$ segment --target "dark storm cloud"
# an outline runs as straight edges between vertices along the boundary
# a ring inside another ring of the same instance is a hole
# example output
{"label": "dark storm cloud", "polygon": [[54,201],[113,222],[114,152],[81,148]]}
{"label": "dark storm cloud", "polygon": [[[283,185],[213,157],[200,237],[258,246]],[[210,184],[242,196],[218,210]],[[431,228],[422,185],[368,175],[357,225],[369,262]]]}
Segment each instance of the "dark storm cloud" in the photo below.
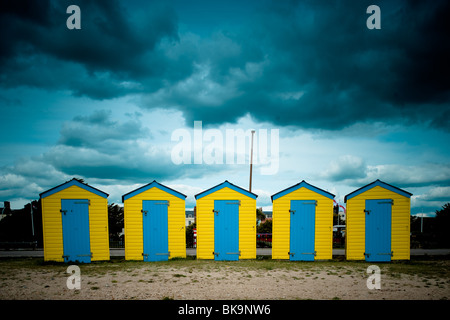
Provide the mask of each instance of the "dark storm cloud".
{"label": "dark storm cloud", "polygon": [[414,166],[410,165],[391,164],[367,165],[364,160],[358,157],[346,155],[338,158],[330,163],[329,168],[323,171],[319,176],[329,181],[336,182],[342,182],[352,186],[364,185],[379,179],[383,181],[388,181],[394,185],[400,185],[404,187],[426,187],[431,185],[438,186],[443,186],[447,187],[450,183],[450,164],[446,163],[441,164],[437,163],[429,163]]}
{"label": "dark storm cloud", "polygon": [[[166,71],[160,66],[165,64],[165,57],[154,48],[163,38],[176,39],[176,18],[173,11],[162,2],[145,2],[142,9],[145,14],[127,11],[123,2],[115,1],[22,1],[5,1],[1,3],[0,20],[2,44],[0,52],[0,83],[6,87],[26,85],[52,89],[70,88],[75,95],[85,95],[98,99],[115,97],[136,91],[136,85],[130,87],[130,83],[141,78],[161,78]],[[70,16],[66,12],[67,6],[77,4],[81,9],[81,30],[69,30],[66,26],[66,19]],[[39,76],[42,71],[46,77]],[[157,79],[156,84],[163,79]]]}
{"label": "dark storm cloud", "polygon": [[[226,166],[221,165],[207,166],[175,165],[171,158],[171,149],[164,143],[160,143],[154,139],[149,129],[139,120],[126,118],[119,120],[113,120],[111,112],[106,110],[98,110],[89,114],[77,116],[70,121],[64,123],[61,129],[58,144],[51,148],[39,159],[33,165],[42,165],[68,176],[80,175],[86,177],[101,179],[116,179],[126,181],[144,182],[155,179],[164,180],[183,177],[196,178],[226,170]],[[20,166],[10,169],[11,173],[23,175]]]}
{"label": "dark storm cloud", "polygon": [[66,146],[90,148],[100,152],[107,152],[111,150],[115,152],[122,151],[128,151],[134,144],[134,140],[141,138],[151,138],[151,134],[147,128],[144,128],[140,121],[130,119],[125,121],[113,121],[111,118],[111,112],[106,110],[98,110],[89,115],[78,116],[73,119],[73,121],[64,123],[61,129],[59,143]]}
{"label": "dark storm cloud", "polygon": [[[3,87],[30,86],[49,89],[68,90],[74,95],[102,100],[137,93],[143,95],[142,108],[175,108],[182,111],[189,126],[196,120],[203,120],[205,125],[235,121],[249,112],[257,121],[268,121],[280,126],[291,125],[305,128],[338,129],[360,122],[419,123],[450,131],[450,90],[449,67],[450,46],[448,39],[450,5],[449,1],[376,1],[381,10],[381,30],[368,30],[366,26],[368,1],[285,1],[263,2],[247,21],[230,29],[226,22],[203,26],[215,31],[196,35],[178,28],[177,7],[174,2],[146,1],[132,7],[125,2],[111,1],[2,1],[0,19],[2,45],[0,51],[0,83]],[[71,4],[78,4],[82,11],[82,30],[66,29],[66,7]],[[201,3],[193,1],[192,6],[198,5],[201,13]]]}
{"label": "dark storm cloud", "polygon": [[[283,2],[274,3],[254,17],[239,32],[222,34],[222,37],[211,38],[208,44],[199,44],[203,65],[208,66],[208,73],[202,78],[193,76],[189,91],[184,86],[175,86],[167,90],[161,105],[175,106],[182,109],[189,123],[200,119],[207,123],[232,122],[249,112],[257,120],[269,121],[279,125],[291,125],[309,128],[339,129],[357,122],[423,123],[449,130],[450,71],[449,62],[450,50],[446,32],[450,27],[447,17],[450,13],[450,3],[446,1],[377,1],[381,8],[382,30],[368,30],[366,25],[368,1],[317,1]],[[156,101],[150,97],[148,105],[152,107]],[[220,99],[203,99],[214,94]],[[227,92],[228,96],[221,98],[220,92]],[[259,70],[252,74],[251,66]],[[208,52],[208,57],[202,56],[202,52]]]}
{"label": "dark storm cloud", "polygon": [[[143,72],[148,73],[152,70],[146,70],[146,65],[141,64],[141,58],[143,54],[154,49],[155,45],[164,37],[176,37],[176,24],[173,12],[162,6],[155,5],[148,8],[147,21],[132,21],[130,15],[119,1],[92,1],[79,0],[73,1],[6,1],[5,8],[2,12],[2,24],[8,27],[3,29],[2,34],[6,40],[3,47],[10,48],[10,52],[2,52],[2,58],[9,58],[15,55],[24,53],[25,46],[29,46],[28,54],[37,54],[42,53],[51,55],[63,60],[77,62],[82,64],[92,71],[103,70],[128,73],[137,75]],[[82,26],[81,30],[69,30],[66,26],[66,19],[70,16],[66,12],[66,8],[73,3],[81,8]]]}
{"label": "dark storm cloud", "polygon": [[[170,151],[151,142],[143,145],[139,145],[128,139],[116,148],[101,149],[97,148],[61,145],[55,146],[45,153],[40,161],[55,171],[68,176],[72,176],[76,175],[90,178],[126,181],[132,183],[144,183],[155,179],[160,180],[166,180],[188,178],[196,178],[212,176],[223,171],[227,170],[227,166],[221,165],[207,166],[195,165],[175,165],[171,160]],[[15,169],[10,172],[16,172]]]}
{"label": "dark storm cloud", "polygon": [[355,180],[359,179],[366,178],[368,169],[363,159],[353,156],[345,155],[347,156],[342,156],[332,162],[326,170],[322,173],[322,177],[330,181],[336,182],[338,181]]}

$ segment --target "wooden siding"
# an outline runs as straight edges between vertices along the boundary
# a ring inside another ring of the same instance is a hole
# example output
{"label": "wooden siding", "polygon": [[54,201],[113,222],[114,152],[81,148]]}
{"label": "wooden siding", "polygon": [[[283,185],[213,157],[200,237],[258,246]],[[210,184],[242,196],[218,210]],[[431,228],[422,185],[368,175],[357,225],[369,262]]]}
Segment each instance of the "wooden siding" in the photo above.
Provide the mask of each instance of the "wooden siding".
{"label": "wooden siding", "polygon": [[143,200],[168,200],[170,203],[168,209],[168,245],[170,254],[170,258],[179,257],[186,258],[185,216],[185,201],[156,187],[154,187],[125,200],[124,205],[125,258],[127,260],[143,260],[143,242],[142,203]]}
{"label": "wooden siding", "polygon": [[63,239],[61,209],[61,199],[86,199],[90,200],[89,211],[89,220],[90,246],[92,254],[91,261],[106,260],[110,260],[109,243],[108,220],[107,199],[90,192],[77,186],[71,186],[67,188],[42,199],[43,238],[44,240],[44,261],[58,261],[63,262]]}

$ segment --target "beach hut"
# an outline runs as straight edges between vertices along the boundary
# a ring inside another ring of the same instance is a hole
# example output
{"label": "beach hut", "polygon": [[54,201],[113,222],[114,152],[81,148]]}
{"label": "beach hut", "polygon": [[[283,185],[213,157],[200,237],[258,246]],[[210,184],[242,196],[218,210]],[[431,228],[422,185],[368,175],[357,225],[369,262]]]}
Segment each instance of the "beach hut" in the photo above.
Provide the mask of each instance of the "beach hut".
{"label": "beach hut", "polygon": [[410,260],[410,199],[412,194],[408,192],[381,181],[377,180],[346,195],[344,199],[346,203],[346,259],[351,260],[381,261],[402,260]]}
{"label": "beach hut", "polygon": [[256,201],[257,195],[233,184],[225,180],[223,183],[195,195],[196,202],[197,228],[197,259],[204,259],[227,260],[252,259],[256,259]]}
{"label": "beach hut", "polygon": [[44,254],[44,261],[75,262],[81,262],[88,263],[93,261],[110,259],[109,244],[107,199],[108,194],[78,180],[73,179],[40,194],[42,209]]}
{"label": "beach hut", "polygon": [[273,209],[272,254],[272,259],[289,259],[292,261],[313,261],[316,259],[332,259],[332,237],[333,215],[333,203],[334,195],[303,181],[299,183],[272,195]]}
{"label": "beach hut", "polygon": [[186,258],[185,217],[185,201],[186,195],[174,190],[155,181],[130,192],[122,196],[122,201],[124,205],[125,260],[132,260],[157,261],[165,261],[171,258],[179,257]]}

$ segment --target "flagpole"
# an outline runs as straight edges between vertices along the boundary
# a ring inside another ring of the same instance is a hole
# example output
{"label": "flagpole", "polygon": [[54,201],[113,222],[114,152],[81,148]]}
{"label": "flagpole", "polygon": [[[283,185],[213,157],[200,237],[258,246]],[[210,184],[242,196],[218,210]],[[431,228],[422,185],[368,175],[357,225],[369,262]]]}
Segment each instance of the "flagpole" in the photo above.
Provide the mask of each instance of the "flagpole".
{"label": "flagpole", "polygon": [[34,229],[33,214],[33,207],[32,200],[30,204],[31,206],[31,219],[32,231],[32,235],[34,241]]}
{"label": "flagpole", "polygon": [[251,147],[250,164],[250,171],[249,188],[250,193],[252,190],[252,173],[253,155],[253,138],[255,131],[256,130],[252,130],[251,133]]}
{"label": "flagpole", "polygon": [[422,207],[421,221],[421,233],[423,233],[423,209]]}

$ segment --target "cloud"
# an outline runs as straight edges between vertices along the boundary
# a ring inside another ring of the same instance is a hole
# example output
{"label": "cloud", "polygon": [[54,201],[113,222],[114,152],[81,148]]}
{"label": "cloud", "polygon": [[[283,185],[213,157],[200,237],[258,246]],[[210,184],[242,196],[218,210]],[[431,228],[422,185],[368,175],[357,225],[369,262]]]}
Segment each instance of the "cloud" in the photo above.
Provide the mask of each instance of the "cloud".
{"label": "cloud", "polygon": [[435,216],[435,212],[443,207],[446,203],[450,203],[450,187],[446,186],[444,187],[434,187],[428,188],[424,186],[425,190],[418,190],[420,194],[412,196],[411,202],[413,214],[420,217],[423,211],[424,216]]}
{"label": "cloud", "polygon": [[[70,30],[66,28],[65,21],[69,16],[66,12],[66,8],[70,5],[71,1],[45,1],[36,8],[32,1],[7,1],[2,16],[4,24],[10,26],[9,30],[12,34],[6,38],[6,43],[11,49],[3,54],[4,59],[13,58],[23,53],[24,45],[28,46],[27,54],[46,54],[64,61],[69,61],[83,64],[89,71],[110,71],[135,75],[152,71],[147,69],[148,65],[142,64],[145,54],[152,51],[160,40],[165,37],[176,37],[176,19],[173,12],[160,2],[153,2],[146,5],[146,20],[137,19],[118,1],[90,1],[80,0],[76,4],[81,8],[81,30]],[[30,10],[38,9],[31,16]]]}
{"label": "cloud", "polygon": [[402,188],[411,187],[418,187],[434,185],[435,186],[445,186],[450,184],[450,164],[428,163],[420,165],[412,166],[397,164],[384,165],[368,166],[367,175],[364,180],[369,182],[378,179],[391,183]]}
{"label": "cloud", "polygon": [[329,166],[321,176],[326,179],[333,181],[337,181],[356,180],[367,177],[367,166],[362,158],[350,155],[345,155],[340,157],[336,160],[332,161]]}
{"label": "cloud", "polygon": [[186,208],[192,208],[196,205],[195,198],[194,196],[199,193],[203,191],[204,191],[204,189],[200,187],[191,185],[176,183],[178,184],[172,184],[168,183],[170,184],[165,184],[169,187],[182,193],[186,195]]}
{"label": "cloud", "polygon": [[113,119],[111,110],[97,110],[89,114],[76,116],[70,121],[63,123],[58,144],[47,150],[42,156],[42,161],[52,166],[58,171],[70,176],[77,175],[93,179],[104,179],[114,181],[122,181],[147,183],[155,179],[163,181],[179,178],[196,178],[226,170],[226,166],[220,165],[177,165],[172,162],[171,152],[175,142],[170,141],[170,132],[159,132],[160,125],[154,128],[155,134],[142,121],[139,116],[130,116],[119,119]]}
{"label": "cloud", "polygon": [[[113,185],[126,186],[149,183],[154,180],[170,185],[171,182],[186,179],[198,179],[216,176],[228,170],[232,170],[231,166],[219,164],[209,165],[182,164],[178,166],[172,162],[171,151],[176,142],[172,142],[170,138],[170,127],[166,128],[167,121],[159,124],[158,119],[164,120],[167,115],[163,116],[154,115],[156,119],[151,119],[151,130],[145,122],[146,117],[139,113],[129,114],[124,117],[119,115],[114,116],[110,110],[103,109],[76,116],[62,124],[57,144],[47,148],[37,156],[26,156],[15,161],[13,165],[0,167],[0,181],[4,188],[0,188],[0,194],[6,199],[19,199],[36,198],[39,193],[69,180],[73,177],[82,178],[90,184],[109,187],[116,197],[119,189],[115,189]],[[118,202],[117,197],[113,201]]]}
{"label": "cloud", "polygon": [[[139,79],[146,78],[146,89],[151,91],[152,81],[160,84],[159,78],[167,76],[165,66],[170,66],[164,54],[158,51],[158,46],[163,39],[177,40],[177,23],[175,14],[172,9],[160,1],[141,3],[146,13],[144,17],[137,12],[130,12],[120,1],[90,1],[80,0],[76,3],[81,9],[81,30],[70,30],[66,28],[66,8],[73,3],[69,1],[43,1],[36,5],[34,1],[19,0],[2,2],[0,33],[3,43],[0,53],[0,82],[4,87],[29,86],[69,89],[76,95],[86,95],[96,99],[111,98],[142,90]],[[180,69],[174,72],[180,74]]]}
{"label": "cloud", "polygon": [[[87,178],[105,179],[109,179],[144,182],[148,180],[159,179],[168,179],[176,177],[180,172],[181,167],[176,167],[171,161],[170,154],[165,147],[161,147],[154,144],[152,140],[141,137],[136,141],[132,138],[120,140],[114,140],[110,141],[101,139],[98,136],[93,138],[93,142],[80,140],[82,144],[74,143],[72,145],[62,144],[57,145],[49,149],[43,156],[44,161],[50,164],[58,170],[68,175],[80,175]],[[82,137],[89,137],[88,134]],[[103,142],[104,146],[100,146]]]}
{"label": "cloud", "polygon": [[21,158],[12,166],[0,167],[0,198],[7,200],[15,200],[19,198],[24,199],[37,199],[39,193],[45,191],[47,187],[55,186],[69,179],[69,177],[58,171],[51,165],[47,163],[40,157]]}
{"label": "cloud", "polygon": [[447,187],[435,187],[431,189],[426,193],[422,194],[419,198],[422,200],[429,201],[441,201],[450,202],[450,187],[446,186]]}
{"label": "cloud", "polygon": [[257,201],[259,207],[269,207],[273,204],[272,203],[271,197],[273,193],[267,191],[262,189],[252,189],[252,192],[258,195]]}
{"label": "cloud", "polygon": [[34,198],[38,193],[43,191],[41,187],[35,182],[30,183],[27,179],[19,175],[11,174],[0,175],[0,185],[4,187],[0,187],[0,197],[3,199],[7,199],[24,197],[26,198],[31,196],[32,194]]}
{"label": "cloud", "polygon": [[111,115],[111,111],[103,110],[98,110],[89,115],[77,116],[72,121],[64,123],[60,132],[59,144],[67,146],[78,147],[83,147],[106,153],[127,150],[134,145],[136,139],[140,139],[151,138],[151,133],[148,128],[144,127],[139,120],[132,119],[120,122],[112,120]]}
{"label": "cloud", "polygon": [[450,93],[447,78],[450,68],[448,58],[450,51],[445,30],[449,29],[450,4],[446,1],[421,2],[404,0],[379,2],[382,14],[382,30],[367,30],[366,25],[368,1],[353,2],[341,1],[266,2],[232,29],[224,20],[214,26],[215,32],[195,34],[188,29],[180,31],[176,4],[156,1],[142,3],[140,10],[130,10],[130,5],[116,1],[78,1],[82,14],[82,30],[69,30],[65,27],[66,9],[70,1],[41,1],[38,6],[32,1],[3,1],[0,30],[3,44],[0,54],[0,83],[5,87],[29,85],[49,89],[69,90],[72,94],[100,100],[132,94],[143,94],[141,108],[174,108],[182,111],[188,123],[199,119],[211,123],[233,122],[249,113],[257,120],[311,129],[337,130],[359,123],[369,122],[410,124],[417,123],[450,130],[448,104]]}
{"label": "cloud", "polygon": [[326,170],[322,173],[318,174],[319,177],[337,183],[344,183],[350,186],[361,186],[372,182],[378,179],[402,188],[431,186],[429,185],[444,187],[450,185],[450,165],[447,163],[428,163],[417,165],[391,164],[384,164],[370,165],[362,158],[350,155],[344,155],[335,160],[331,161]]}
{"label": "cloud", "polygon": [[[261,10],[236,32],[220,33],[199,41],[199,52],[195,52],[196,66],[189,78],[165,88],[155,96],[150,95],[146,108],[153,108],[156,96],[160,98],[156,105],[167,105],[181,109],[189,123],[196,118],[211,123],[233,122],[249,112],[257,121],[269,121],[276,124],[336,130],[361,122],[400,123],[406,124],[419,123],[438,127],[445,130],[449,129],[446,105],[450,97],[449,87],[445,85],[445,75],[450,69],[447,59],[450,49],[444,42],[446,37],[443,27],[449,25],[442,12],[450,12],[448,3],[439,1],[429,5],[409,1],[381,2],[383,17],[383,27],[380,31],[368,30],[365,25],[367,4],[363,1],[356,4],[343,1],[325,5],[320,2],[270,3],[266,10]],[[180,44],[185,45],[184,35],[180,35]]]}

